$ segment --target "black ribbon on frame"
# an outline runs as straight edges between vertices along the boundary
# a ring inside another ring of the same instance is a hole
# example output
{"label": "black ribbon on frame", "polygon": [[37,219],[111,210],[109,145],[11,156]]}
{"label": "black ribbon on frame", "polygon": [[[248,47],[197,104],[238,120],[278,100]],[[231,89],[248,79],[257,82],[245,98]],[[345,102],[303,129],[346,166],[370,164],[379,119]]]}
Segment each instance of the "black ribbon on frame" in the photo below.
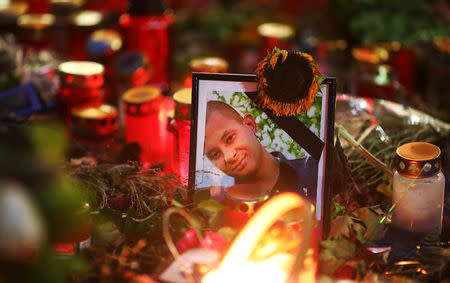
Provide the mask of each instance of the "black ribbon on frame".
{"label": "black ribbon on frame", "polygon": [[[266,113],[267,116],[282,129],[296,142],[312,156],[315,160],[319,161],[324,147],[324,142],[318,137],[295,116],[276,116],[271,110],[266,108],[262,108],[261,110]],[[257,106],[257,96],[256,92],[246,92],[246,94]]]}

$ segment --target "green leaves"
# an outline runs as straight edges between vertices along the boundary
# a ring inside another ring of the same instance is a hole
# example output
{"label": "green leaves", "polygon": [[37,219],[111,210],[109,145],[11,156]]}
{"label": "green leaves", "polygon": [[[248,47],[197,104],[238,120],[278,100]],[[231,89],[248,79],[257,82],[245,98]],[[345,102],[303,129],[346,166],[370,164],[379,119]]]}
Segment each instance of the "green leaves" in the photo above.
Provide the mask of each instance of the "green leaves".
{"label": "green leaves", "polygon": [[380,209],[376,207],[372,208],[367,207],[363,207],[358,209],[353,213],[355,217],[363,223],[365,227],[365,232],[363,236],[363,242],[371,242],[381,240],[384,238],[385,224],[379,222],[382,218],[384,213]]}
{"label": "green leaves", "polygon": [[356,36],[362,39],[362,43],[369,44],[383,42],[398,41],[407,45],[411,45],[419,42],[433,39],[436,36],[445,36],[450,34],[448,27],[440,10],[438,1],[429,1],[413,0],[409,1],[369,0],[354,0],[350,1],[338,0],[331,2],[335,9],[335,13],[344,20],[349,23],[350,30]]}
{"label": "green leaves", "polygon": [[320,269],[322,274],[327,275],[332,275],[335,270],[348,259],[354,257],[360,250],[360,249],[355,242],[345,238],[343,239],[327,240],[320,242],[320,247],[321,251],[319,257]]}
{"label": "green leaves", "polygon": [[207,219],[206,222],[209,228],[213,230],[218,230],[221,226],[222,228],[225,218],[225,206],[222,204],[214,200],[210,199],[208,200],[200,202],[195,210],[195,211],[201,214]]}

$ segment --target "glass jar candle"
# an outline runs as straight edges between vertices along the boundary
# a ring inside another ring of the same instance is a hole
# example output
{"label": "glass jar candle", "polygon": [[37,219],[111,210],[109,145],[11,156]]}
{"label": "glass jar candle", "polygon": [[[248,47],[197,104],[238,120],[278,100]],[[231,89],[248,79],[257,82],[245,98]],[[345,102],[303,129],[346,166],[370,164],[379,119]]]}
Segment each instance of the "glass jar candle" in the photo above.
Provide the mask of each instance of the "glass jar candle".
{"label": "glass jar candle", "polygon": [[119,108],[119,126],[122,128],[125,124],[125,117],[123,100],[123,96],[128,90],[143,86],[148,85],[149,81],[150,68],[145,55],[141,52],[137,51],[124,51],[115,59],[113,69],[113,75],[114,81],[112,85],[114,94],[112,96],[117,97],[117,104]]}
{"label": "glass jar candle", "polygon": [[442,223],[445,178],[441,169],[440,154],[440,150],[438,146],[423,142],[414,142],[400,146],[396,152],[396,171],[393,178],[393,202],[395,206],[392,221],[394,228],[406,232],[417,233],[418,236],[437,231],[441,232]]}
{"label": "glass jar candle", "polygon": [[396,74],[387,63],[390,56],[389,50],[383,47],[375,47],[370,49],[366,48],[352,48],[352,54],[353,60],[351,70],[350,92],[355,93],[359,96],[374,98],[380,98],[384,99],[395,100],[398,95],[396,88],[393,86],[397,83]]}
{"label": "glass jar candle", "polygon": [[127,50],[137,50],[143,52],[146,56],[152,69],[151,68],[150,80],[151,84],[160,88],[164,93],[169,87],[169,77],[170,39],[169,28],[172,24],[174,19],[173,15],[167,12],[162,1],[148,0],[130,0],[128,5],[127,12],[122,15],[119,20],[119,24],[123,32],[125,46]]}
{"label": "glass jar candle", "polygon": [[272,51],[275,46],[282,50],[290,50],[292,47],[292,40],[295,33],[295,29],[291,26],[286,24],[276,23],[265,23],[258,26],[257,31],[261,39],[260,52],[260,56],[262,60]]}
{"label": "glass jar candle", "polygon": [[224,226],[228,226],[237,229],[242,229],[248,221],[254,214],[258,208],[262,206],[269,198],[268,194],[257,197],[251,198],[242,198],[241,196],[237,196],[230,192],[226,192],[224,197],[225,213]]}
{"label": "glass jar candle", "polygon": [[60,79],[60,88],[58,98],[60,105],[60,109],[65,120],[70,124],[71,113],[73,109],[80,108],[100,106],[104,100],[104,91],[103,87],[104,81],[104,66],[98,63],[87,61],[68,61],[58,65],[58,71]]}
{"label": "glass jar candle", "polygon": [[229,66],[228,62],[224,59],[220,57],[199,57],[201,58],[196,58],[190,61],[189,65],[191,73],[189,75],[185,80],[185,88],[192,88],[192,72],[219,73],[224,73],[228,72],[228,68]]}
{"label": "glass jar candle", "polygon": [[19,32],[18,36],[19,40],[24,46],[37,50],[49,50],[53,48],[54,42],[53,30],[55,25],[55,19],[54,15],[50,14],[23,14],[17,18],[17,25],[19,28]]}
{"label": "glass jar candle", "polygon": [[161,165],[168,162],[163,155],[165,147],[162,130],[166,130],[161,125],[167,128],[165,119],[160,119],[160,110],[162,102],[162,96],[160,90],[154,87],[139,87],[128,90],[123,96],[125,117],[125,124],[126,140],[127,144],[136,143],[140,146],[140,160],[143,167],[148,168]]}
{"label": "glass jar candle", "polygon": [[175,109],[174,118],[172,121],[172,126],[174,130],[176,138],[175,164],[176,164],[177,168],[175,168],[183,185],[188,185],[189,165],[190,139],[191,121],[191,98],[192,88],[185,88],[187,89],[182,89],[176,92],[173,96],[175,103]]}
{"label": "glass jar candle", "polygon": [[88,203],[85,203],[69,217],[66,218],[64,224],[68,228],[64,231],[64,235],[59,235],[52,241],[52,248],[55,255],[58,259],[65,259],[72,258],[82,253],[87,248],[91,247],[91,238],[92,220],[90,216],[90,207]]}
{"label": "glass jar candle", "polygon": [[77,12],[71,15],[69,21],[69,28],[68,49],[67,54],[70,59],[75,60],[85,60],[87,59],[85,46],[89,38],[90,34],[100,27],[103,21],[103,17],[101,13],[97,11],[84,10],[84,11]]}
{"label": "glass jar candle", "polygon": [[[118,143],[115,134],[118,128],[117,110],[114,106],[103,104],[97,107],[92,107],[80,108],[72,110],[71,127],[71,137],[73,145],[73,149],[84,152],[84,155],[91,156],[99,160],[113,162],[118,154],[120,145]],[[77,158],[81,156],[73,156]]]}
{"label": "glass jar candle", "polygon": [[114,60],[122,46],[122,39],[120,33],[112,29],[101,29],[95,31],[90,35],[85,47],[88,60],[102,64],[105,69],[104,73],[105,79],[106,96],[105,98],[108,104],[118,105],[117,93],[114,88],[114,79],[113,74]]}

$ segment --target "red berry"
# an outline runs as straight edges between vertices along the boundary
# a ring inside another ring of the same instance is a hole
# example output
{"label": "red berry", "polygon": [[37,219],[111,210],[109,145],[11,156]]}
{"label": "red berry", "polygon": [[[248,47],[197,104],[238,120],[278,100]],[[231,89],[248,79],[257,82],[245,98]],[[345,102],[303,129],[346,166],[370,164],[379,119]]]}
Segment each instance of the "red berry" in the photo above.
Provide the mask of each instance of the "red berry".
{"label": "red berry", "polygon": [[219,232],[205,232],[205,236],[202,242],[202,246],[208,249],[216,250],[217,251],[222,252],[225,248],[227,244],[227,243],[223,237]]}
{"label": "red berry", "polygon": [[199,243],[195,230],[196,229],[190,229],[185,232],[185,237],[188,241],[191,246],[197,246]]}
{"label": "red berry", "polygon": [[179,253],[181,254],[185,252],[186,251],[191,248],[191,247],[188,240],[185,238],[180,238],[176,243],[177,248]]}

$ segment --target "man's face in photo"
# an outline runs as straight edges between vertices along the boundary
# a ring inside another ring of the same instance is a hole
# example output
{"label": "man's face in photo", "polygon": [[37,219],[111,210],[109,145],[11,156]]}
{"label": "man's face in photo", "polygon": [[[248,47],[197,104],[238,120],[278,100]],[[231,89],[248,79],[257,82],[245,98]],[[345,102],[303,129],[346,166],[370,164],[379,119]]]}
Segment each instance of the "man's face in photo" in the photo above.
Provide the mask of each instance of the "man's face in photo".
{"label": "man's face in photo", "polygon": [[257,128],[255,121],[251,115],[247,115],[243,118],[238,115],[234,115],[230,110],[224,111],[218,109],[214,109],[208,113],[205,132],[205,142],[204,151],[209,160],[224,173],[239,180],[254,176],[259,166],[263,166],[262,159],[264,149],[255,135]]}

